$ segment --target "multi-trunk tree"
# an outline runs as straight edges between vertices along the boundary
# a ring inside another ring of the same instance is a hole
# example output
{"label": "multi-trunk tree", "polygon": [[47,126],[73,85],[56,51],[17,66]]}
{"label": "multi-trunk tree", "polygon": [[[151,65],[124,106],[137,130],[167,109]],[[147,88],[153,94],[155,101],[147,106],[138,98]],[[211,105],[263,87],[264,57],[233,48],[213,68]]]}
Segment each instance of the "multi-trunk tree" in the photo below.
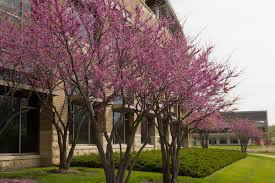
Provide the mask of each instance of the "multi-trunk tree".
{"label": "multi-trunk tree", "polygon": [[196,126],[191,127],[191,129],[192,133],[196,135],[196,139],[200,142],[202,148],[208,148],[209,142],[209,137],[210,133],[214,133],[219,132],[225,128],[226,126],[226,124],[223,119],[220,115],[219,113],[213,113],[212,115],[205,118],[198,123],[197,122]]}
{"label": "multi-trunk tree", "polygon": [[249,143],[257,142],[257,140],[259,140],[261,135],[259,130],[256,125],[255,122],[252,121],[247,119],[235,118],[231,118],[229,124],[230,122],[230,128],[234,134],[239,139],[241,146],[241,151],[246,153]]}
{"label": "multi-trunk tree", "polygon": [[[239,75],[234,69],[230,69],[228,65],[219,63],[209,59],[209,55],[211,54],[212,48],[206,49],[199,49],[194,46],[186,44],[186,40],[181,34],[177,34],[171,39],[166,41],[167,47],[171,48],[165,62],[167,69],[163,72],[165,77],[161,78],[160,82],[163,89],[155,92],[150,103],[154,106],[153,110],[156,117],[156,125],[160,138],[160,142],[162,154],[163,168],[163,182],[176,182],[179,166],[179,154],[185,134],[189,128],[195,127],[207,117],[221,110],[228,110],[235,102],[238,98],[234,98],[231,100],[226,100],[225,97],[229,91],[235,87],[231,81]],[[190,120],[190,115],[195,114],[200,114]]]}

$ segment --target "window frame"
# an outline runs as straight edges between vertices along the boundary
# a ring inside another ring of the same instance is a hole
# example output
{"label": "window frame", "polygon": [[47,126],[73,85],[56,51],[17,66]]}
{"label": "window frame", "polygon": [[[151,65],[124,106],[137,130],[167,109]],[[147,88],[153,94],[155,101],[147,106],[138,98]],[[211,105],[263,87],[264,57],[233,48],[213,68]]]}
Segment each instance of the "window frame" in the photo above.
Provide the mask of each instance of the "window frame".
{"label": "window frame", "polygon": [[[234,144],[235,145],[239,144],[239,142],[238,138],[234,137],[231,137],[230,140],[230,144]],[[235,142],[236,142],[236,143],[235,144]]]}
{"label": "window frame", "polygon": [[[130,120],[130,118],[129,113],[117,112],[113,111],[112,114],[112,131],[114,126],[115,126],[114,119],[115,121],[115,115],[113,114],[117,113],[121,114],[120,115],[117,120],[119,119],[121,115],[123,115],[122,118],[123,124],[122,122],[123,126],[123,138],[121,144],[125,144],[123,145],[127,144],[126,139],[127,134],[126,131],[126,127],[127,129],[126,125],[129,124]],[[114,145],[118,145],[121,143],[117,142],[116,141],[116,132],[112,141],[112,144]]]}
{"label": "window frame", "polygon": [[[28,3],[27,0],[18,0],[18,7],[6,7],[2,5],[0,5],[0,11],[1,11],[15,18],[21,19],[23,15],[24,9],[25,11],[24,5],[26,5]],[[8,2],[7,4],[9,4]]]}
{"label": "window frame", "polygon": [[151,132],[153,124],[153,123],[149,121],[153,119],[147,118],[145,119],[143,119],[145,120],[141,122],[141,128],[140,126],[141,130],[141,144],[144,144],[143,136],[142,131],[142,125],[146,124],[146,134],[147,138],[146,139],[150,138],[149,139],[149,143],[148,141],[147,145],[153,145],[151,136],[152,136],[150,132]]}
{"label": "window frame", "polygon": [[[77,143],[76,141],[76,146],[96,146],[96,143],[91,143],[92,139],[91,141],[91,122],[89,118],[87,119],[88,121],[88,133],[87,135],[88,143]],[[81,105],[73,103],[72,103],[71,107],[72,105],[71,113],[73,121],[74,121],[71,128],[72,128],[72,133],[73,131],[72,137],[72,141],[74,137],[74,135],[75,129],[74,131],[75,125],[75,121],[74,117],[75,117],[74,109],[76,105],[81,106]],[[69,145],[72,145],[71,136],[71,132],[70,134],[71,129],[69,129]],[[81,134],[81,129],[83,126],[80,128],[80,132]]]}
{"label": "window frame", "polygon": [[217,145],[217,138],[209,138],[209,145]]}
{"label": "window frame", "polygon": [[[19,117],[18,126],[19,124],[17,131],[18,129],[18,153],[1,153],[0,151],[0,156],[16,156],[33,155],[39,155],[40,153],[40,118],[40,114],[39,113],[37,124],[38,122],[37,131],[37,135],[38,141],[37,139],[38,145],[38,147],[37,152],[28,152],[26,153],[22,152],[22,113],[22,109],[26,108],[30,110],[39,110],[39,106],[35,107],[29,106],[28,101],[27,102],[27,107],[23,106],[22,103],[23,103],[22,101],[27,99],[28,98],[20,97],[13,96],[14,98],[17,98],[19,101]],[[12,96],[6,96],[0,94],[0,97],[12,97]]]}
{"label": "window frame", "polygon": [[[227,145],[228,143],[227,142],[227,138],[225,137],[221,137],[219,140],[219,144],[222,145]],[[225,143],[221,143],[224,139]]]}

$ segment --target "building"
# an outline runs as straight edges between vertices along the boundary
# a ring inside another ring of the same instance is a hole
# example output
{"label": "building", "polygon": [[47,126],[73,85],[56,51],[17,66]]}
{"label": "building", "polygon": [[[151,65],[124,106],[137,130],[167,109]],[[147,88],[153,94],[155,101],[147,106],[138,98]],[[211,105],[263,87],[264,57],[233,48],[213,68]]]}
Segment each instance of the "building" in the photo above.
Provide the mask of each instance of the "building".
{"label": "building", "polygon": [[[227,112],[221,113],[221,117],[222,115],[225,119],[229,119],[240,118],[247,119],[255,123],[261,133],[260,144],[264,144],[268,139],[268,118],[267,111],[239,111],[235,112]],[[240,141],[239,140],[228,128],[224,128],[222,131],[218,132],[214,132],[209,134],[209,145],[240,145]],[[196,138],[196,134],[194,134],[193,137],[193,144],[195,145],[199,145],[198,139],[197,141]]]}
{"label": "building", "polygon": [[[47,166],[59,163],[59,150],[55,128],[47,117],[49,114],[39,112],[46,108],[39,101],[37,97],[33,95],[29,96],[28,86],[22,85],[17,89],[14,97],[4,96],[5,82],[1,76],[2,81],[0,87],[0,148],[0,169],[32,167],[37,166]],[[147,15],[154,15],[156,24],[160,15],[166,16],[170,15],[176,17],[168,1],[164,0],[160,1],[154,0],[129,0],[126,6],[129,12],[133,12],[136,5],[140,3]],[[134,144],[134,149],[138,148],[143,144],[145,137],[149,136],[151,140],[146,147],[147,150],[157,149],[160,148],[158,135],[152,121],[149,115],[145,123],[139,126]],[[75,151],[75,155],[83,155],[98,151],[90,132],[90,123],[86,122],[82,127],[80,136]],[[0,11],[8,13],[13,18],[20,18],[23,11],[29,11],[27,0],[0,0]],[[107,128],[110,132],[113,126],[118,120],[121,115],[119,102],[115,102],[106,109]],[[118,133],[124,143],[127,139],[127,126],[135,116],[130,113],[123,116],[124,124],[119,126]],[[53,105],[59,110],[63,107],[64,99],[64,95],[62,91],[58,91],[52,100]],[[75,103],[73,109],[75,119],[79,118],[81,114],[75,112],[79,104]],[[119,150],[118,141],[116,137],[113,142],[115,150]],[[3,118],[13,116],[11,122]],[[69,136],[69,142],[72,138],[72,132]],[[23,112],[28,107],[30,111]],[[102,143],[105,143],[102,135]],[[122,144],[122,148],[127,147]],[[1,70],[1,73],[6,72]],[[65,105],[65,110],[68,110]],[[18,10],[16,11],[9,11],[11,10]],[[63,117],[67,115],[64,113]]]}

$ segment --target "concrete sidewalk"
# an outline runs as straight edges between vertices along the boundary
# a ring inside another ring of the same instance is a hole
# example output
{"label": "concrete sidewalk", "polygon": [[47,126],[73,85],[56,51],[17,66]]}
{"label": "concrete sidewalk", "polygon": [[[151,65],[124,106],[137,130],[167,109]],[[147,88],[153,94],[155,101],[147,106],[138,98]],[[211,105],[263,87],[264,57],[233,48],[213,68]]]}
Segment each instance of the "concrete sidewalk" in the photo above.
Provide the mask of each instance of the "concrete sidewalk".
{"label": "concrete sidewalk", "polygon": [[247,153],[251,155],[263,156],[264,157],[275,158],[275,155],[262,154],[252,153]]}

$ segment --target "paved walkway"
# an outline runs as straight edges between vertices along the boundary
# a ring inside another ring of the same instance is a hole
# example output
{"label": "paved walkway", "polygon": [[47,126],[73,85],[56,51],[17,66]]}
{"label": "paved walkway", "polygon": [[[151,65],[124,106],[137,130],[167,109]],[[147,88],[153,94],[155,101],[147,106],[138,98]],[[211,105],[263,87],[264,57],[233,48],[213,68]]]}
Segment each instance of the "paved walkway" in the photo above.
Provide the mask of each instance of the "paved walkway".
{"label": "paved walkway", "polygon": [[0,183],[34,183],[37,181],[26,179],[0,179]]}
{"label": "paved walkway", "polygon": [[248,154],[260,156],[272,158],[275,158],[275,155],[261,154],[252,153],[248,153]]}

